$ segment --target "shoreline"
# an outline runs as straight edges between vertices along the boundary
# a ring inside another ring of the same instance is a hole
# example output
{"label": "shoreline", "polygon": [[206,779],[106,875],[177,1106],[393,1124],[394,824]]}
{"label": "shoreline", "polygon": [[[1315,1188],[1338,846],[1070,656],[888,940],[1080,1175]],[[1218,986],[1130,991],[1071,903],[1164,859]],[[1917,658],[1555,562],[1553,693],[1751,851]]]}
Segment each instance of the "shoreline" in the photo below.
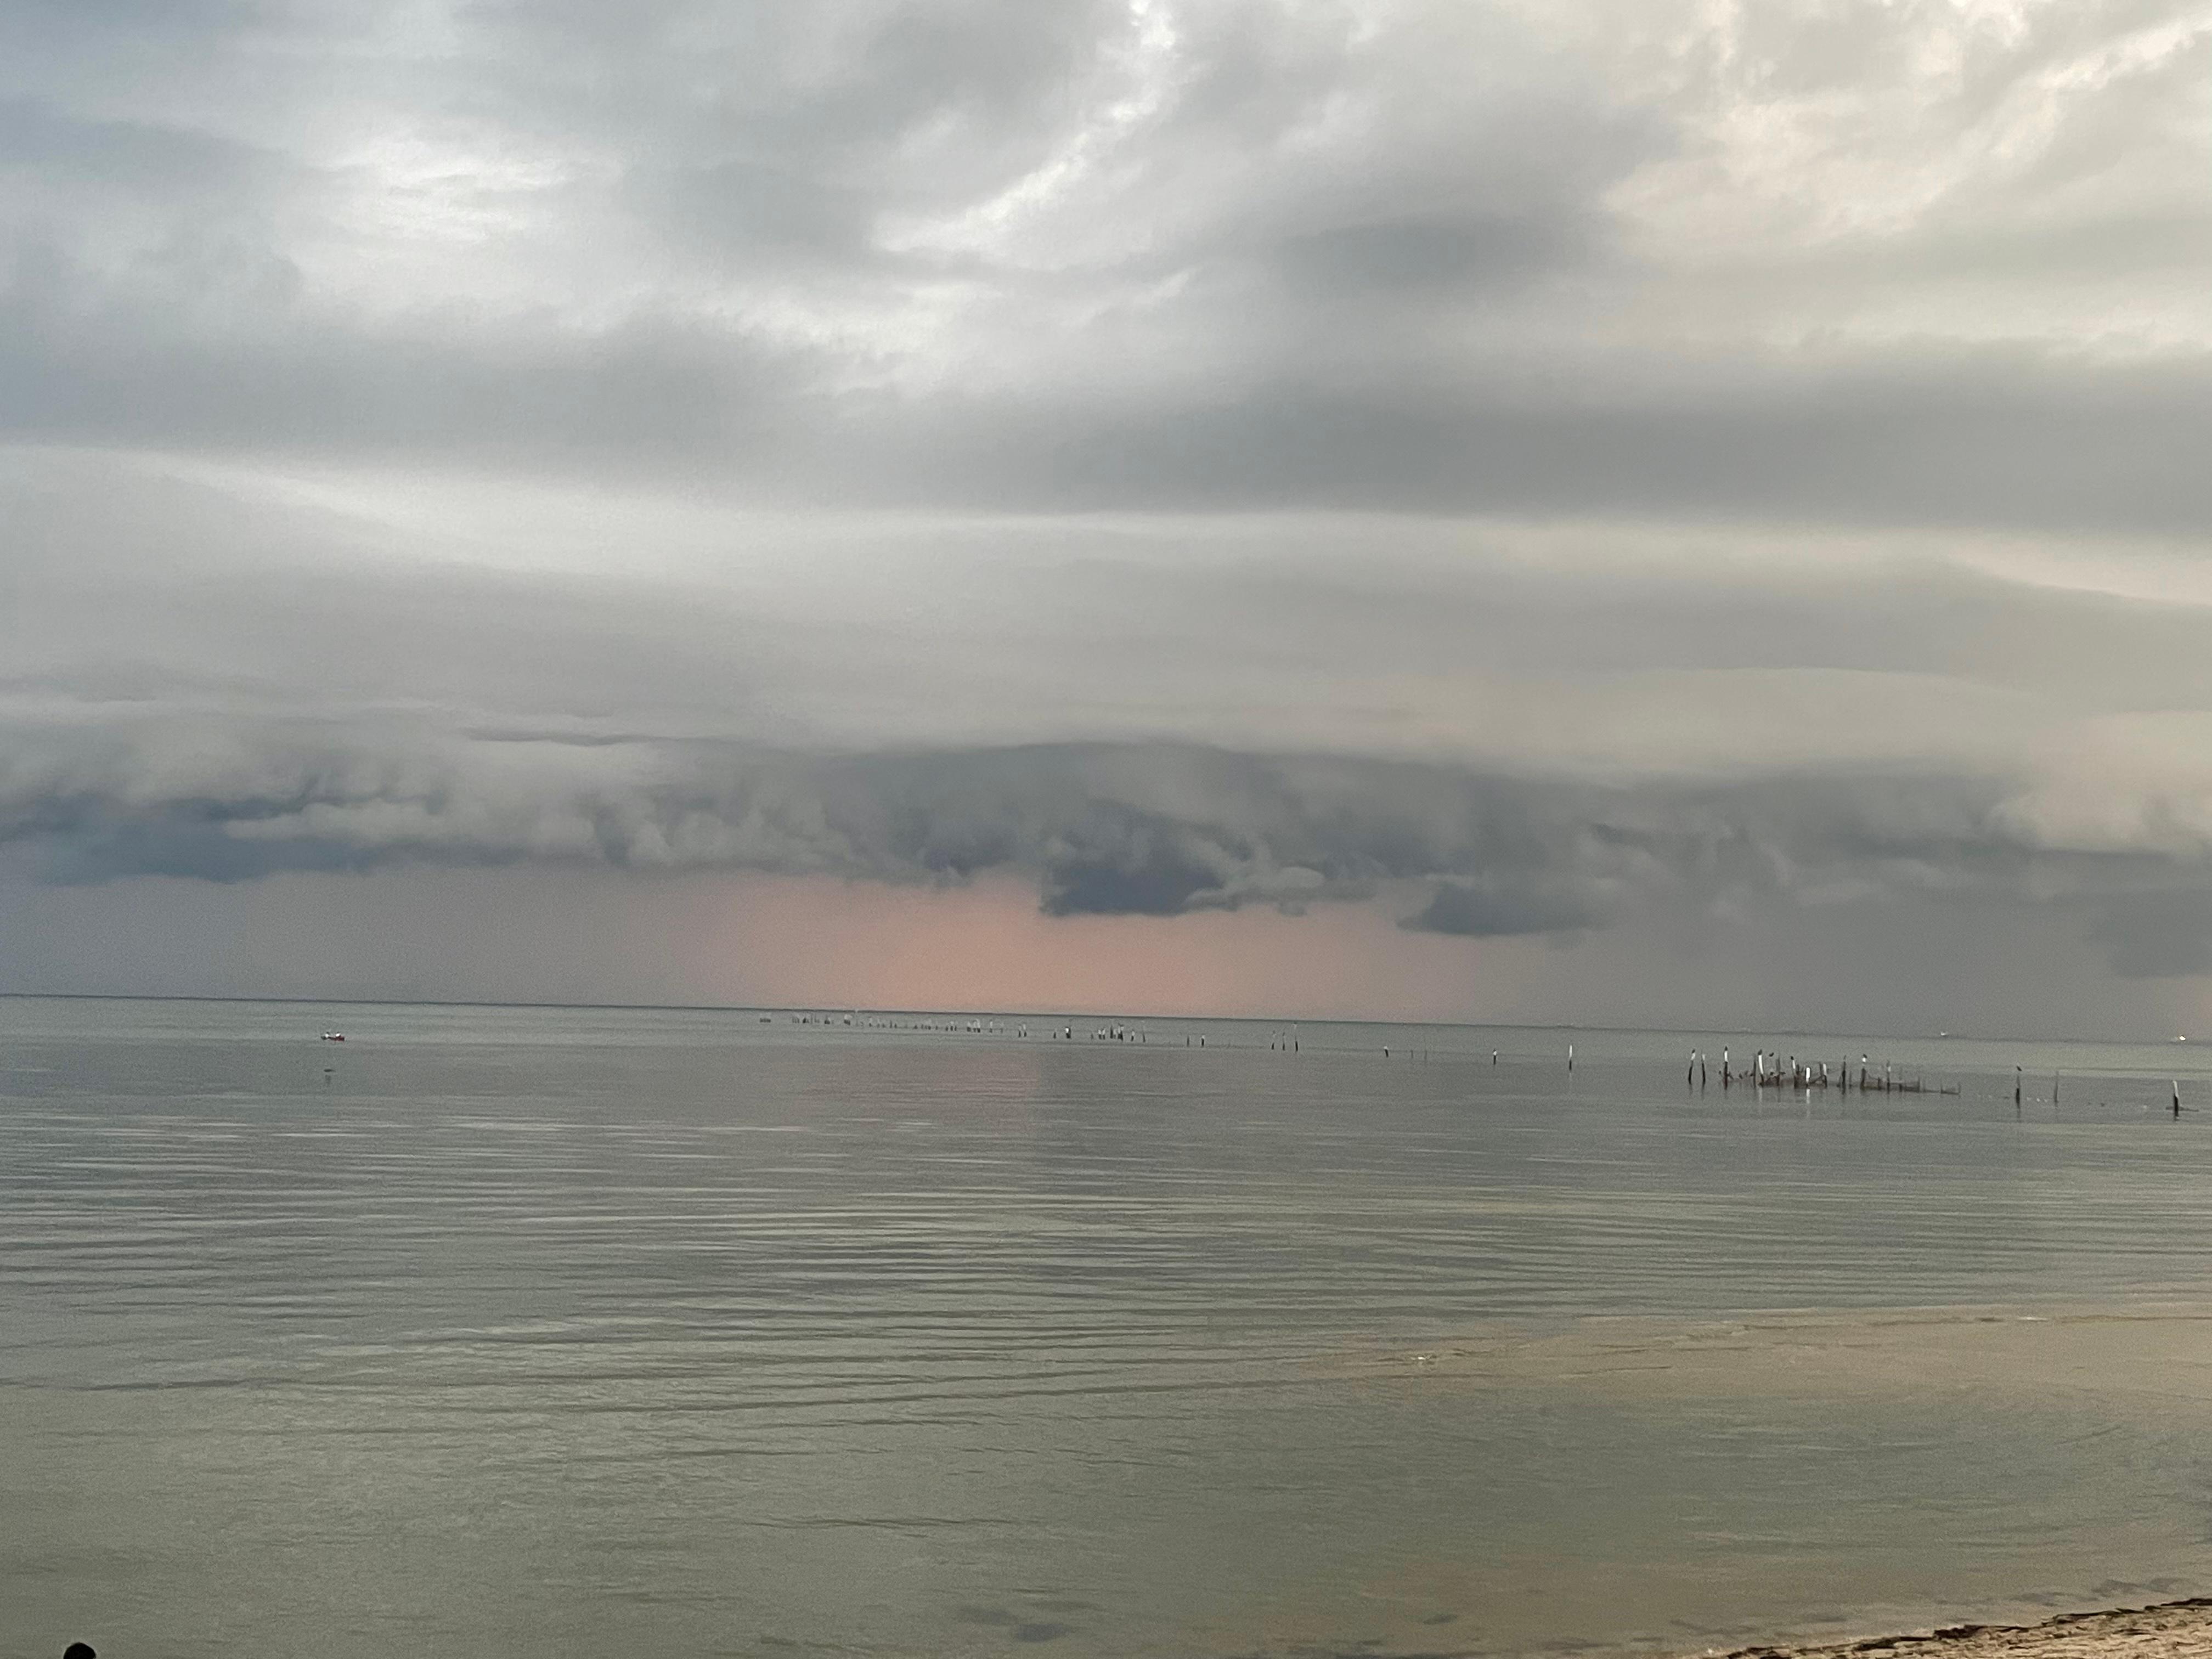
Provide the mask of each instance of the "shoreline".
{"label": "shoreline", "polygon": [[1891,1655],[1911,1655],[1916,1659],[1996,1659],[1996,1656],[2036,1655],[2040,1659],[2196,1659],[2212,1655],[2212,1595],[2188,1597],[2135,1607],[2118,1607],[2060,1614],[2031,1625],[1958,1624],[1917,1632],[1800,1645],[1758,1644],[1729,1650],[1705,1650],[1700,1659],[1885,1659]]}

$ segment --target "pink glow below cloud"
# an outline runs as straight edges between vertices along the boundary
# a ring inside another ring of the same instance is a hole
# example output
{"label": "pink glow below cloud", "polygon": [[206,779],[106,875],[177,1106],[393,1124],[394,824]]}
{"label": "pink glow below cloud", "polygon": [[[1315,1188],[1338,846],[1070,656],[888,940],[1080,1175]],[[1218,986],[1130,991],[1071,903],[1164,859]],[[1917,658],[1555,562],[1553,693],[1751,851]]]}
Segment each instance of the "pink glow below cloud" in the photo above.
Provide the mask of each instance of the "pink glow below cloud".
{"label": "pink glow below cloud", "polygon": [[1135,1014],[1462,1019],[1471,1006],[1490,1006],[1549,956],[1552,978],[1565,965],[1559,951],[1538,940],[1474,941],[1409,933],[1372,906],[1323,906],[1299,917],[1262,908],[1176,916],[1048,916],[1038,909],[1034,888],[1007,880],[946,890],[885,888],[821,879],[740,879],[715,884],[684,922],[684,977],[728,1002],[912,1008],[1112,1011]]}

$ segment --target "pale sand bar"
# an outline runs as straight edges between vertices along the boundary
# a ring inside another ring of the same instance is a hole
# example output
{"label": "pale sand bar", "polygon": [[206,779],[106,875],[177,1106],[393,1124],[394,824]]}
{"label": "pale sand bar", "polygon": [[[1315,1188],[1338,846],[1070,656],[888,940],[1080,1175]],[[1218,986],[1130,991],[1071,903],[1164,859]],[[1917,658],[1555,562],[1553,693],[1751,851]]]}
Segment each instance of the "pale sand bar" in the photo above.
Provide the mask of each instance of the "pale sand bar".
{"label": "pale sand bar", "polygon": [[1727,1659],[2013,1659],[2025,1655],[2035,1659],[2205,1659],[2212,1655],[2212,1598],[2197,1597],[2142,1607],[2062,1615],[2030,1626],[1959,1625],[1926,1633],[1872,1638],[1839,1644],[1790,1647],[1756,1646],[1735,1650]]}

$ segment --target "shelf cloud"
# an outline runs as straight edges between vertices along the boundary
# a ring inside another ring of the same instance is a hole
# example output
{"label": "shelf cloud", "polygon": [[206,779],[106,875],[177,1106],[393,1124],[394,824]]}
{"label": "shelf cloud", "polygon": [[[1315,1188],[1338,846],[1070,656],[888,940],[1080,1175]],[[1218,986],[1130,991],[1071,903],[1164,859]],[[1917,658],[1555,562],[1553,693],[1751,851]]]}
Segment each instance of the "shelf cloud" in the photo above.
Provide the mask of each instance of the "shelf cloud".
{"label": "shelf cloud", "polygon": [[[1208,915],[1292,919],[1316,953],[1415,951],[1544,945],[1604,981],[1673,939],[1803,927],[1832,959],[1785,965],[1837,1011],[1887,1006],[1887,952],[1846,917],[1958,915],[1947,971],[2003,986],[1990,1018],[2129,1022],[2191,1018],[2212,969],[2212,577],[2203,566],[2212,422],[2212,206],[2201,181],[2212,12],[2166,0],[1960,7],[1324,0],[706,4],[247,4],[14,7],[0,22],[0,988],[130,983],[131,935],[94,962],[93,909],[179,882],[215,906],[507,870],[592,915],[677,881],[836,883],[846,907],[1018,890],[1047,923],[1121,917],[1170,951]],[[313,990],[312,952],[263,988]]]}

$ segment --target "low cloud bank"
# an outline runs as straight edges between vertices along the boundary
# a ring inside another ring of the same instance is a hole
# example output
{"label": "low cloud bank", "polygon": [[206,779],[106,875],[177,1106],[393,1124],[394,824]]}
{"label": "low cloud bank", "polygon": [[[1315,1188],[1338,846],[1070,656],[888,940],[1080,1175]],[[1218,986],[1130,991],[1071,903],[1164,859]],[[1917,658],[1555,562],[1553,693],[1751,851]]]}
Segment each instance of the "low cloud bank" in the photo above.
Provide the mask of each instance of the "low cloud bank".
{"label": "low cloud bank", "polygon": [[629,872],[728,870],[903,884],[958,884],[995,872],[1033,880],[1047,914],[1167,916],[1261,904],[1293,913],[1330,902],[1382,902],[1413,930],[1462,936],[1580,935],[1656,907],[1720,913],[1778,902],[1814,909],[1907,893],[1973,893],[2087,906],[2093,935],[2123,975],[2156,975],[2201,971],[2205,849],[2176,836],[2173,812],[2140,814],[2133,839],[2100,818],[2094,842],[2058,811],[2064,781],[1943,773],[1838,773],[1607,783],[1370,758],[1264,755],[1152,743],[824,755],[720,743],[592,742],[315,721],[205,725],[156,718],[132,723],[16,727],[0,764],[0,836],[49,883],[89,883],[150,873],[235,883],[282,872],[520,864],[611,866]]}

